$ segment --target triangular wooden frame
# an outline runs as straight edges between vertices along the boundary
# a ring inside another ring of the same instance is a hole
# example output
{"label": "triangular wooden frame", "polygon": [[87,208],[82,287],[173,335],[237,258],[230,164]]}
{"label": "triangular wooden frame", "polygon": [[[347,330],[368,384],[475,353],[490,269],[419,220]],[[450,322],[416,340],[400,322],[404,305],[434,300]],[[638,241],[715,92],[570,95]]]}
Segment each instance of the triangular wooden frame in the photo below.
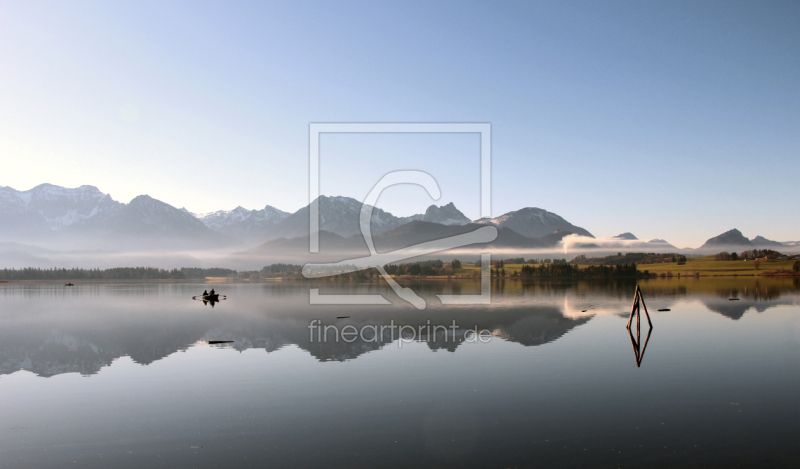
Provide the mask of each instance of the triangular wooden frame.
{"label": "triangular wooden frame", "polygon": [[[626,327],[629,333],[636,360],[637,367],[640,367],[646,347],[650,337],[653,327],[642,293],[638,285],[637,286],[629,320]],[[641,329],[640,325],[641,311],[643,309],[649,325],[649,329],[647,335],[643,345],[640,336]],[[635,339],[631,327],[635,315],[636,318],[636,336]]]}
{"label": "triangular wooden frame", "polygon": [[640,320],[641,314],[640,309],[643,308],[646,317],[650,327],[652,330],[653,326],[648,312],[639,286],[637,285],[634,299],[629,320],[626,327],[627,329],[631,329],[632,321],[635,314],[637,321],[637,332],[640,325]]}

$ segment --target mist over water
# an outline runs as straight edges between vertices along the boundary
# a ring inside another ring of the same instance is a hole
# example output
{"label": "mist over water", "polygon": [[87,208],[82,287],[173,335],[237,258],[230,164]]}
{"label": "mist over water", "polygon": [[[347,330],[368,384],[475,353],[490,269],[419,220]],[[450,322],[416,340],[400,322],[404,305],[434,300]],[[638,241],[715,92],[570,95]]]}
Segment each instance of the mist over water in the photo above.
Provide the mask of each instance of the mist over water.
{"label": "mist over water", "polygon": [[[59,251],[15,243],[0,243],[0,263],[4,268],[19,269],[30,267],[43,268],[108,268],[141,266],[168,269],[184,267],[198,267],[203,268],[220,267],[241,270],[258,270],[267,265],[278,263],[296,264],[338,262],[368,257],[368,249],[340,249],[322,244],[320,253],[308,253],[307,237],[290,249],[282,247],[260,252],[244,251],[237,248],[205,250],[169,251],[137,251],[133,252],[94,250]],[[719,252],[740,252],[747,250],[741,246],[719,246],[712,250],[698,251],[677,248],[668,244],[606,238],[592,238],[570,235],[556,246],[543,248],[527,248],[495,247],[490,249],[480,246],[471,246],[434,252],[414,247],[402,249],[408,255],[399,263],[414,262],[425,260],[441,260],[448,262],[455,258],[467,262],[474,262],[480,259],[482,253],[490,252],[493,260],[514,258],[535,259],[547,258],[571,260],[578,256],[601,257],[623,252],[670,253],[685,253],[689,256],[715,254]],[[785,254],[798,253],[798,247],[787,246],[780,251]],[[392,249],[378,249],[378,253],[391,253]]]}

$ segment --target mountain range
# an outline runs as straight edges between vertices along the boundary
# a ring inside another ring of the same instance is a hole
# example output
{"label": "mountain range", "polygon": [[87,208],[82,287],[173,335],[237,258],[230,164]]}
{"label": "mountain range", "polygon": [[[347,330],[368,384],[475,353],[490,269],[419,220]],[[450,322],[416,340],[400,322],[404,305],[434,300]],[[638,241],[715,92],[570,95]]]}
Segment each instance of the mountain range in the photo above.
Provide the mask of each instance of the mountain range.
{"label": "mountain range", "polygon": [[700,249],[702,250],[725,250],[750,249],[760,248],[777,249],[785,249],[792,246],[796,243],[783,243],[767,239],[759,235],[752,239],[747,238],[737,229],[733,229],[707,240]]}
{"label": "mountain range", "polygon": [[[200,249],[239,246],[243,248],[283,238],[290,239],[309,235],[309,205],[293,213],[285,212],[269,205],[259,210],[249,210],[242,207],[199,214],[177,208],[146,195],[137,196],[128,204],[118,202],[95,187],[87,185],[72,189],[48,184],[43,184],[27,191],[18,191],[10,187],[0,187],[0,241],[40,244],[50,247],[81,249],[155,250]],[[587,230],[571,224],[556,214],[537,208],[525,208],[496,218],[476,220],[474,224],[490,224],[503,228],[509,228],[524,236],[536,238],[560,231],[592,236]],[[372,208],[371,227],[373,234],[381,234],[407,225],[430,228],[429,224],[459,227],[474,223],[451,203],[442,206],[432,205],[423,213],[405,217],[398,217],[379,208]],[[352,198],[322,196],[318,199],[320,229],[345,238],[360,234],[361,211],[371,208]]]}
{"label": "mountain range", "polygon": [[267,232],[273,229],[291,215],[267,204],[263,210],[248,210],[240,206],[232,210],[226,211],[222,210],[214,212],[199,214],[192,213],[184,208],[180,210],[193,216],[209,228],[239,240],[246,241],[257,239]]}
{"label": "mountain range", "polygon": [[220,232],[210,229],[199,219],[170,205],[145,195],[140,195],[127,204],[114,201],[109,194],[102,193],[96,187],[86,185],[73,189],[47,184],[43,184],[27,191],[17,191],[9,187],[0,187],[0,240],[21,242],[61,249],[105,249],[126,251],[157,250],[180,250],[203,249],[236,245],[239,241]]}
{"label": "mountain range", "polygon": [[[251,249],[231,255],[242,260],[263,259],[262,263],[279,261],[284,262],[326,262],[370,256],[363,237],[360,233],[345,237],[329,231],[321,230],[319,234],[320,254],[309,254],[309,235],[273,240]],[[483,227],[482,223],[469,223],[462,225],[451,225],[415,220],[388,231],[384,231],[371,235],[377,253],[386,253],[428,242],[468,233]],[[522,235],[509,228],[498,227],[496,239],[488,243],[473,244],[449,251],[451,257],[456,253],[463,258],[473,260],[478,258],[477,252],[491,251],[496,254],[511,257],[520,253],[555,248],[564,237],[573,233],[563,230],[557,230],[543,237],[531,238]],[[414,260],[440,258],[441,252],[421,255]]]}
{"label": "mountain range", "polygon": [[[206,213],[192,213],[143,194],[124,204],[89,184],[72,189],[43,183],[25,192],[0,185],[0,252],[20,253],[19,244],[57,250],[136,252],[179,252],[213,250],[236,252],[241,256],[308,253],[309,205],[290,214],[267,204],[263,209],[249,210],[242,207]],[[527,207],[492,218],[469,220],[452,202],[442,206],[432,205],[423,213],[401,218],[379,208],[372,209],[371,228],[376,247],[380,251],[391,250],[475,230],[484,224],[498,227],[497,240],[479,248],[506,251],[557,248],[561,242],[580,249],[679,250],[664,240],[641,241],[628,232],[598,241],[587,229],[573,224],[556,214],[540,208]],[[371,208],[352,198],[322,196],[317,200],[320,214],[320,245],[323,252],[340,250],[356,253],[366,253],[366,247],[360,228],[361,211]],[[735,229],[709,239],[696,253],[759,247],[797,250],[797,243],[781,243],[758,236],[750,240]]]}

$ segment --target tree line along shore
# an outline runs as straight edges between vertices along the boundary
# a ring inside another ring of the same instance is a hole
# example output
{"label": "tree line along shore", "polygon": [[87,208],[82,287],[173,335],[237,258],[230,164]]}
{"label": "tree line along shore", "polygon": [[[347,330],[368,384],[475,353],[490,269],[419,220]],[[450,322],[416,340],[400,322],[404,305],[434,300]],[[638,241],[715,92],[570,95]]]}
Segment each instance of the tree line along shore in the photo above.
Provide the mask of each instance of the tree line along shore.
{"label": "tree line along shore", "polygon": [[[578,279],[725,276],[800,276],[800,258],[766,250],[747,253],[724,253],[702,257],[688,257],[678,254],[629,253],[597,258],[578,256],[570,261],[563,259],[533,259],[513,258],[492,261],[489,271],[493,278],[531,279],[570,278]],[[233,269],[184,267],[172,269],[163,269],[148,267],[125,267],[105,269],[45,268],[0,269],[0,281],[45,281],[66,280],[89,281],[122,280],[223,281],[254,282],[272,280],[303,280],[301,265],[279,263],[266,266],[259,270],[239,271]],[[480,262],[465,262],[455,259],[449,262],[436,260],[387,265],[385,269],[389,275],[398,278],[477,278],[481,276],[482,267]],[[357,271],[337,273],[326,278],[330,280],[360,280],[379,279],[380,275],[376,268]]]}
{"label": "tree line along shore", "polygon": [[[56,281],[160,280],[189,281],[193,280],[236,281],[249,282],[276,279],[288,279],[305,280],[301,273],[302,265],[281,264],[265,267],[258,271],[239,271],[221,268],[205,269],[195,268],[163,269],[144,267],[132,267],[105,269],[53,268],[49,269],[31,268],[0,270],[0,280],[11,281]],[[508,265],[508,271],[503,261],[499,261],[489,269],[492,277],[545,278],[600,278],[641,277],[647,275],[638,271],[635,264],[630,264],[611,266],[589,266],[583,267],[565,263],[551,263]],[[445,263],[441,261],[425,261],[421,262],[386,266],[387,272],[394,277],[425,278],[478,278],[482,274],[480,266],[453,267],[453,263],[458,266],[459,261]],[[363,280],[380,278],[380,274],[375,268],[350,272],[336,273],[322,279],[341,280]]]}

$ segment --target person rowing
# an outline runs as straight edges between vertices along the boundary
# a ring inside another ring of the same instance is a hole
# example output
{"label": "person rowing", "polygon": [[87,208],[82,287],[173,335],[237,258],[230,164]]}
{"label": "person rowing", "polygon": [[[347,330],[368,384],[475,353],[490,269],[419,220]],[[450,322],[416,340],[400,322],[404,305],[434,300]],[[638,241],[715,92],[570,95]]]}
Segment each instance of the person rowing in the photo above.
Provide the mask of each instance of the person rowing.
{"label": "person rowing", "polygon": [[[205,302],[212,302],[212,303],[220,301],[220,295],[213,289],[211,289],[210,292],[208,290],[204,290],[202,294],[194,297],[192,298],[202,300]],[[224,300],[224,295],[223,298]]]}

